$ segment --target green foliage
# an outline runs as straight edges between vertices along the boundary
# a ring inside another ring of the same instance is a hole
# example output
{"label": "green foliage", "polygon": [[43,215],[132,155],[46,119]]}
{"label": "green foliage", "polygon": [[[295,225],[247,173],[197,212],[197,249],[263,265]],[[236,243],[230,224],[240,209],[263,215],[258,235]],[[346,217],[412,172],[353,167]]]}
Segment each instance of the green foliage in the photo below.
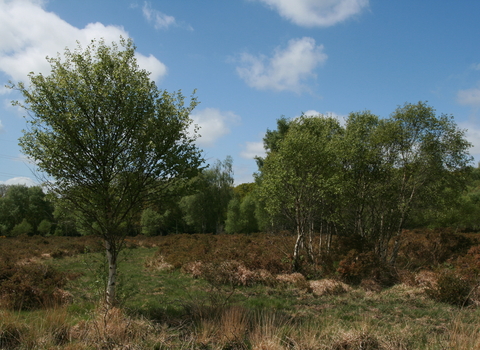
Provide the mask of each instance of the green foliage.
{"label": "green foliage", "polygon": [[135,47],[132,41],[121,39],[119,45],[115,43],[108,45],[103,41],[93,41],[84,49],[79,46],[74,52],[66,49],[63,57],[49,58],[51,73],[47,76],[31,73],[28,87],[22,83],[11,87],[18,89],[24,96],[24,103],[14,102],[29,111],[28,127],[19,141],[23,152],[35,161],[40,170],[55,181],[48,182],[52,189],[71,204],[82,229],[88,227],[90,232],[100,235],[105,239],[107,256],[110,264],[108,289],[109,302],[114,302],[115,296],[116,259],[130,226],[146,203],[162,197],[166,189],[195,175],[202,161],[200,153],[194,144],[195,136],[187,132],[191,120],[189,115],[198,102],[192,97],[189,106],[184,106],[185,98],[180,92],[174,93],[159,90],[149,77],[149,73],[138,66],[135,56]]}
{"label": "green foliage", "polygon": [[[389,119],[381,119],[367,111],[349,114],[344,126],[332,118],[320,116],[290,120],[279,119],[277,131],[268,130],[264,141],[267,157],[261,160],[260,172],[257,176],[259,200],[265,206],[271,221],[277,223],[287,219],[288,227],[297,232],[297,243],[294,250],[294,266],[298,260],[302,246],[309,260],[315,260],[311,244],[316,226],[328,238],[322,242],[330,242],[333,232],[342,236],[359,235],[382,260],[395,264],[398,253],[402,230],[422,215],[411,215],[417,211],[435,213],[455,206],[468,180],[470,158],[468,151],[470,145],[465,138],[464,131],[457,127],[451,116],[437,116],[434,109],[423,102],[398,107]],[[329,253],[328,245],[319,251]],[[395,237],[396,244],[390,244]]]}
{"label": "green foliage", "polygon": [[242,200],[248,195],[254,192],[256,185],[255,187],[255,183],[243,183],[239,185],[238,185],[233,189],[235,196],[237,196]]}
{"label": "green foliage", "polygon": [[319,116],[312,118],[303,116],[296,120],[290,121],[287,134],[279,132],[283,139],[276,140],[272,150],[268,154],[263,164],[260,182],[259,195],[271,217],[285,216],[295,228],[297,236],[297,243],[294,250],[294,267],[299,264],[300,246],[306,246],[309,259],[313,259],[312,249],[307,243],[312,234],[313,221],[321,217],[327,219],[332,213],[332,207],[338,198],[340,166],[339,159],[335,153],[342,131],[338,121],[333,118]]}
{"label": "green foliage", "polygon": [[242,199],[236,196],[229,202],[227,210],[227,216],[225,224],[225,231],[228,233],[251,233],[259,231],[258,226],[257,219],[255,215],[256,207],[256,203],[253,198],[253,194],[248,194]]}
{"label": "green foliage", "polygon": [[186,223],[194,228],[194,232],[204,233],[209,232],[222,233],[227,214],[227,210],[228,204],[233,195],[233,179],[232,158],[228,155],[224,162],[218,161],[209,169],[204,169],[195,180],[196,193],[182,198],[179,205],[182,209]]}
{"label": "green foliage", "polygon": [[241,220],[240,205],[241,201],[238,197],[234,197],[228,204],[227,211],[227,217],[225,223],[225,231],[230,234],[237,233],[242,233],[242,225]]}
{"label": "green foliage", "polygon": [[11,232],[11,234],[12,236],[29,235],[33,234],[33,226],[26,220],[28,219],[23,219],[23,221],[19,224],[15,225]]}
{"label": "green foliage", "polygon": [[45,236],[45,235],[49,235],[51,232],[52,227],[52,223],[49,221],[44,219],[44,220],[41,221],[37,228],[37,230],[41,236],[42,235]]}
{"label": "green foliage", "polygon": [[59,197],[53,199],[54,207],[55,208],[53,214],[55,224],[54,227],[54,235],[59,236],[77,236],[91,233],[82,229],[81,223],[85,222],[87,220],[78,219],[83,215],[67,200]]}
{"label": "green foliage", "polygon": [[0,224],[3,228],[3,232],[7,234],[17,225],[21,224],[25,220],[29,222],[32,226],[31,234],[38,234],[37,228],[43,220],[52,220],[53,206],[51,202],[44,193],[41,187],[36,186],[32,187],[28,187],[23,185],[13,185],[7,186],[3,185],[0,197]]}
{"label": "green foliage", "polygon": [[142,234],[149,236],[153,236],[161,234],[161,232],[163,221],[162,215],[150,208],[146,208],[142,213],[141,220]]}

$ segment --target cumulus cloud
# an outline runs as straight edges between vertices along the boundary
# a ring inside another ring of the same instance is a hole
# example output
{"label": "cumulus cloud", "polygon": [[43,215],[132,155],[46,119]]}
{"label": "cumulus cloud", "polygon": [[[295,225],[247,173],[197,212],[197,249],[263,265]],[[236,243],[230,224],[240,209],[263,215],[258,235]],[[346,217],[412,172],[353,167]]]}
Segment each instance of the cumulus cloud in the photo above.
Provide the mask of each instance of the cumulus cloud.
{"label": "cumulus cloud", "polygon": [[213,146],[216,140],[230,133],[230,125],[238,123],[241,119],[232,112],[228,111],[225,112],[215,108],[207,108],[194,113],[190,116],[193,121],[193,125],[191,125],[190,132],[193,132],[194,125],[198,126],[200,136],[196,142],[198,146],[205,147],[209,147]]}
{"label": "cumulus cloud", "polygon": [[288,46],[285,49],[277,48],[271,58],[262,55],[257,57],[246,53],[242,54],[240,60],[241,66],[237,67],[237,72],[242,79],[250,86],[261,90],[265,90],[269,89],[279,91],[290,90],[298,93],[306,89],[305,81],[316,77],[314,70],[326,61],[327,56],[323,51],[323,45],[316,45],[314,38],[305,37],[300,39],[293,39],[288,42]]}
{"label": "cumulus cloud", "polygon": [[300,26],[309,27],[325,27],[334,25],[360,13],[363,9],[367,8],[369,4],[369,0],[283,0],[256,0],[265,4],[279,13],[284,18]]}
{"label": "cumulus cloud", "polygon": [[470,89],[462,90],[458,91],[457,96],[457,102],[463,105],[478,107],[480,107],[480,88],[472,88]]}
{"label": "cumulus cloud", "polygon": [[0,184],[7,185],[25,185],[30,187],[33,186],[38,186],[38,183],[37,183],[33,180],[31,178],[25,177],[14,177],[16,178],[12,178],[5,181],[0,181]]}
{"label": "cumulus cloud", "polygon": [[249,142],[247,141],[244,146],[244,149],[240,152],[240,156],[245,159],[253,159],[256,157],[265,157],[265,151],[264,147],[263,142]]}
{"label": "cumulus cloud", "polygon": [[[0,51],[0,71],[15,80],[24,80],[29,72],[48,74],[50,70],[50,64],[45,60],[46,56],[53,57],[64,51],[65,47],[73,48],[77,47],[77,40],[83,46],[88,45],[92,39],[98,39],[102,38],[108,43],[119,40],[120,35],[128,39],[128,34],[123,27],[110,25],[106,26],[101,23],[91,23],[81,29],[71,25],[52,12],[47,12],[43,7],[43,1],[35,0],[0,0]],[[137,58],[141,67],[150,71],[153,80],[160,80],[166,73],[166,66],[153,56],[147,57],[137,53]]]}
{"label": "cumulus cloud", "polygon": [[154,81],[158,81],[162,79],[167,73],[167,67],[160,61],[157,58],[150,54],[148,57],[140,54],[136,53],[136,57],[138,65],[142,68],[151,73],[150,78]]}

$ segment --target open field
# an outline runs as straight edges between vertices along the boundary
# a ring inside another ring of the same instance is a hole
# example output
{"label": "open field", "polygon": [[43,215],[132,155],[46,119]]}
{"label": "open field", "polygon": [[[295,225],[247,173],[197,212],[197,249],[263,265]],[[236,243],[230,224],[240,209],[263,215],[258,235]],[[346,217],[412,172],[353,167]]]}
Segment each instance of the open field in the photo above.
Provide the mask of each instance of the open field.
{"label": "open field", "polygon": [[[1,289],[0,330],[0,349],[311,349],[480,349],[480,313],[477,286],[480,263],[477,234],[462,235],[460,239],[450,232],[409,232],[404,243],[395,282],[386,285],[383,278],[368,275],[362,270],[354,284],[344,268],[348,254],[337,251],[332,263],[318,261],[315,267],[305,266],[302,273],[290,273],[289,252],[294,239],[289,236],[249,235],[186,235],[128,238],[126,247],[121,254],[119,292],[122,301],[119,307],[108,310],[102,305],[105,264],[101,243],[93,237],[26,237],[1,239],[0,282]],[[445,283],[452,288],[455,296],[468,287],[463,299],[454,299],[445,288]]]}

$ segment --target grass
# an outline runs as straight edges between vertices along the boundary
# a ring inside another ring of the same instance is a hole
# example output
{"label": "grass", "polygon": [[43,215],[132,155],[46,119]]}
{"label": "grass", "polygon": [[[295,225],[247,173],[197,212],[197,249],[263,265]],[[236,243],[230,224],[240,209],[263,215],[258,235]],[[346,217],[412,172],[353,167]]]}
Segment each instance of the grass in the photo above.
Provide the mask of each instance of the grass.
{"label": "grass", "polygon": [[[0,309],[0,349],[240,349],[433,349],[480,349],[480,310],[474,305],[462,308],[433,300],[422,287],[401,283],[375,292],[359,286],[345,286],[334,280],[313,282],[284,278],[285,282],[220,284],[214,279],[195,278],[178,267],[172,270],[164,259],[158,264],[152,263],[161,256],[162,246],[142,238],[132,243],[121,253],[119,265],[119,292],[122,307],[108,310],[102,306],[104,254],[94,249],[82,254],[70,254],[67,248],[57,258],[45,257],[40,261],[72,276],[64,289],[71,293],[73,302],[62,306],[26,311],[15,311]],[[262,256],[263,261],[280,270],[281,263],[275,264],[271,257]],[[29,248],[38,256],[49,253],[38,248]],[[40,247],[56,245],[53,239]],[[234,251],[235,256],[241,260],[241,252]],[[174,256],[174,250],[170,246],[168,253]],[[216,250],[210,241],[210,251]],[[38,246],[38,238],[31,240]],[[260,262],[258,266],[263,267],[268,264]],[[211,265],[215,268],[224,265]]]}

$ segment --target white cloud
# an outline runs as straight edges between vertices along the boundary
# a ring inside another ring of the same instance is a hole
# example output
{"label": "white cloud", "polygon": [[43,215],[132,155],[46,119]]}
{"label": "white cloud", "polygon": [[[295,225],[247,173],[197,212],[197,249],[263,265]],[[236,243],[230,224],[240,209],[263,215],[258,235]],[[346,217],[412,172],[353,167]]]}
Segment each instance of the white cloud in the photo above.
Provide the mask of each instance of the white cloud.
{"label": "white cloud", "polygon": [[12,178],[5,181],[0,181],[0,184],[7,185],[25,185],[30,187],[33,186],[38,186],[38,183],[37,183],[33,180],[31,178],[25,177],[14,177],[16,178]]}
{"label": "white cloud", "polygon": [[[55,57],[58,52],[62,53],[66,46],[73,50],[79,41],[84,47],[89,44],[92,39],[104,39],[106,43],[118,41],[120,36],[128,38],[128,34],[123,27],[110,25],[106,26],[101,23],[91,23],[81,30],[71,25],[52,12],[45,11],[42,6],[44,2],[36,0],[0,0],[0,50],[0,70],[14,80],[25,80],[29,72],[48,74],[50,70],[50,64],[45,60],[46,56]],[[140,66],[152,72],[152,80],[158,80],[166,74],[165,65],[152,56],[147,57],[137,53],[137,58]]]}
{"label": "white cloud", "polygon": [[225,112],[215,108],[207,108],[194,113],[190,116],[193,121],[193,125],[189,128],[191,133],[196,124],[199,128],[199,132],[200,136],[196,142],[198,146],[205,147],[209,147],[213,146],[216,140],[230,133],[230,125],[238,123],[240,121],[240,117],[229,111]]}
{"label": "white cloud", "polygon": [[470,89],[462,90],[458,91],[457,96],[457,102],[461,104],[462,105],[474,106],[476,107],[480,106],[480,88],[472,88]]}
{"label": "white cloud", "polygon": [[360,13],[363,9],[367,8],[369,4],[369,0],[258,0],[275,10],[283,17],[292,22],[300,26],[309,27],[313,27],[318,26],[325,27],[334,25]]}
{"label": "white cloud", "polygon": [[145,1],[142,11],[144,16],[148,22],[153,22],[154,28],[157,29],[168,29],[171,25],[175,25],[176,21],[174,17],[165,14],[157,10],[151,8],[151,4]]}
{"label": "white cloud", "polygon": [[189,30],[194,30],[191,26],[187,24],[182,22],[178,22],[175,17],[167,15],[162,12],[152,8],[149,2],[145,1],[142,10],[144,18],[150,23],[153,23],[154,28],[158,30],[163,29],[167,29],[171,27],[171,26],[178,27]]}
{"label": "white cloud", "polygon": [[150,78],[154,81],[158,81],[162,79],[167,73],[167,68],[165,65],[152,55],[146,56],[136,53],[136,57],[138,65],[149,72],[151,72]]}
{"label": "white cloud", "polygon": [[472,148],[470,150],[470,154],[475,157],[479,162],[480,160],[480,129],[477,124],[478,123],[469,122],[459,123],[459,127],[465,130],[466,130],[465,136],[468,141],[472,144]]}
{"label": "white cloud", "polygon": [[244,150],[240,152],[240,156],[245,159],[253,159],[256,157],[265,157],[265,151],[263,142],[249,142],[247,141],[244,146]]}
{"label": "white cloud", "polygon": [[305,80],[316,77],[314,70],[326,61],[327,56],[323,51],[323,45],[317,46],[313,38],[305,37],[301,39],[293,39],[288,42],[288,46],[284,50],[277,48],[271,58],[263,56],[256,57],[246,53],[241,56],[241,60],[242,66],[237,67],[237,72],[242,79],[250,86],[261,90],[270,89],[278,91],[290,90],[298,93],[307,88],[304,84]]}

